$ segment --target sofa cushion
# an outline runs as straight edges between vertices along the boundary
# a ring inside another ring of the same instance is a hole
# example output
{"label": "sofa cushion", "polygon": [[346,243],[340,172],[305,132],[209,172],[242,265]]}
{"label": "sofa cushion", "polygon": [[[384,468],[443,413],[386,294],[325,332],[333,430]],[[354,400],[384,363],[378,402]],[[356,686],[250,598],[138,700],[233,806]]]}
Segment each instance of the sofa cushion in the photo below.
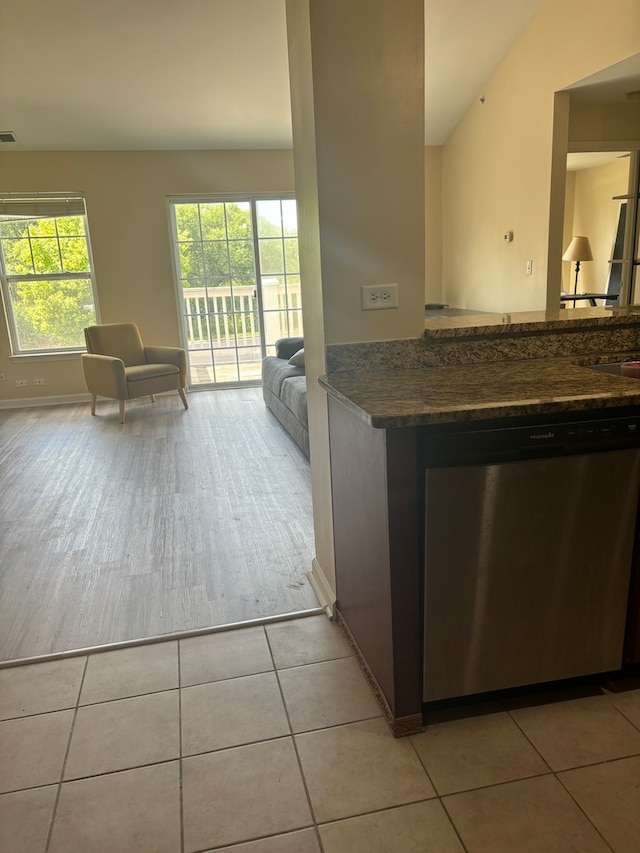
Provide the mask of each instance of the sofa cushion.
{"label": "sofa cushion", "polygon": [[279,423],[298,446],[308,460],[310,456],[308,430],[293,414],[284,404],[281,400],[274,395],[269,389],[263,387],[263,395],[266,406],[277,419]]}
{"label": "sofa cushion", "polygon": [[275,345],[275,353],[278,358],[287,360],[305,345],[303,337],[288,337],[276,340]]}
{"label": "sofa cushion", "polygon": [[281,397],[282,384],[286,379],[294,377],[304,377],[304,368],[297,367],[290,365],[282,359],[274,356],[267,356],[262,363],[262,377],[263,385],[273,392],[277,397]]}
{"label": "sofa cushion", "polygon": [[282,384],[280,398],[285,405],[304,426],[308,428],[307,401],[306,378],[304,375],[286,378]]}
{"label": "sofa cushion", "polygon": [[288,361],[289,364],[294,366],[301,367],[305,367],[304,348],[299,349]]}

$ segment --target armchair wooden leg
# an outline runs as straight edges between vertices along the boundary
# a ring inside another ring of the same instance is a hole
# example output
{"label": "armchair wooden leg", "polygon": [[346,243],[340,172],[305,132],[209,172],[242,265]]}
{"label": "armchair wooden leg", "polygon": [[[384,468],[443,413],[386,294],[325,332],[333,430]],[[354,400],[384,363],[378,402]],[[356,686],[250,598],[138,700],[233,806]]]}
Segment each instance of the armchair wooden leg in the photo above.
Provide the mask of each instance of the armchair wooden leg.
{"label": "armchair wooden leg", "polygon": [[119,403],[119,420],[121,424],[125,424],[125,400],[120,400]]}
{"label": "armchair wooden leg", "polygon": [[97,395],[93,394],[91,394],[91,415],[95,416],[96,412],[96,405]]}
{"label": "armchair wooden leg", "polygon": [[179,388],[179,393],[180,395],[185,409],[188,409],[188,404],[184,388]]}

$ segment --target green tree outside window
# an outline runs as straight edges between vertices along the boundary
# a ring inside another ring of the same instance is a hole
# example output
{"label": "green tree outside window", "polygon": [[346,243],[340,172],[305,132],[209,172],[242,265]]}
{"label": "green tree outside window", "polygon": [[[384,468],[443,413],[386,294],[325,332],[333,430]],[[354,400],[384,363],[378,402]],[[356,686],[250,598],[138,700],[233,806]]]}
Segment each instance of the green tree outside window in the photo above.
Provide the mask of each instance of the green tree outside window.
{"label": "green tree outside window", "polygon": [[65,216],[48,218],[0,220],[0,246],[4,284],[15,331],[14,348],[21,352],[59,350],[84,347],[83,327],[96,322],[92,276],[84,216]]}

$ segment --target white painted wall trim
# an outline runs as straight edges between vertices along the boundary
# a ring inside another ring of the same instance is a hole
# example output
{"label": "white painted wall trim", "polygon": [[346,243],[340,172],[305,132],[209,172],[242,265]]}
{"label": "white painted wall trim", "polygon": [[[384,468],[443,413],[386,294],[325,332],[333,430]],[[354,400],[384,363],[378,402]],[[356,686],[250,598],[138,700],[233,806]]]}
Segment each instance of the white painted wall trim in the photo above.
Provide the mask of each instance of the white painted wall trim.
{"label": "white painted wall trim", "polygon": [[312,559],[312,568],[311,572],[307,573],[307,577],[316,595],[321,606],[325,611],[330,619],[334,621],[336,617],[336,595],[316,557]]}
{"label": "white painted wall trim", "polygon": [[79,394],[63,395],[44,397],[35,397],[4,400],[0,400],[0,410],[5,409],[12,409],[70,404],[89,403],[90,397],[88,393]]}

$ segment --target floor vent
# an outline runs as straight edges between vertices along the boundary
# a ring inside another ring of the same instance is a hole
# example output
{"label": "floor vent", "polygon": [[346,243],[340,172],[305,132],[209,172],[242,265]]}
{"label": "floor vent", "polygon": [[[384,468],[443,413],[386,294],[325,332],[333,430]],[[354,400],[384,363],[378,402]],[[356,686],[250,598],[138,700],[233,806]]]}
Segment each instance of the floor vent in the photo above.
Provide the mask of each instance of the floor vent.
{"label": "floor vent", "polygon": [[10,131],[0,131],[0,143],[6,143],[15,142],[16,138],[14,133]]}

